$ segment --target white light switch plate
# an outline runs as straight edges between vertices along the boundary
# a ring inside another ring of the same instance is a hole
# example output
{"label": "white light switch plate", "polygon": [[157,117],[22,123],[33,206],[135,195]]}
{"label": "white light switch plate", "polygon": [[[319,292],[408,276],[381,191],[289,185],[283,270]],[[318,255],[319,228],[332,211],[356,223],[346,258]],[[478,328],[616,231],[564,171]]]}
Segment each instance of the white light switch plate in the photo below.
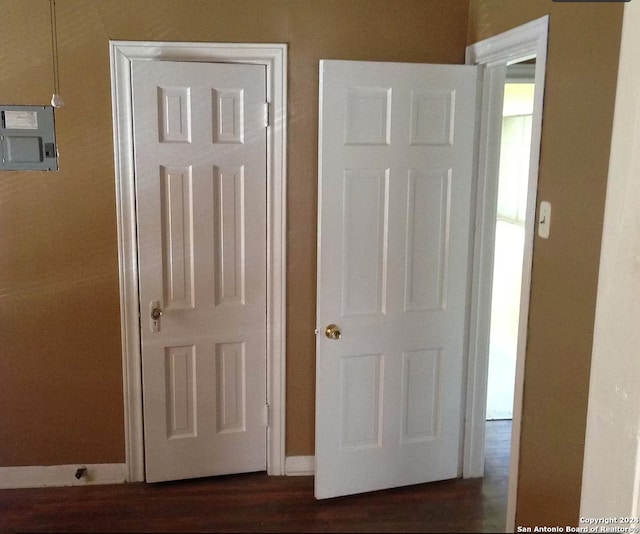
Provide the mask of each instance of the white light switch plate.
{"label": "white light switch plate", "polygon": [[538,236],[544,239],[548,239],[550,233],[551,211],[551,206],[550,202],[546,201],[542,201],[540,204],[538,220]]}

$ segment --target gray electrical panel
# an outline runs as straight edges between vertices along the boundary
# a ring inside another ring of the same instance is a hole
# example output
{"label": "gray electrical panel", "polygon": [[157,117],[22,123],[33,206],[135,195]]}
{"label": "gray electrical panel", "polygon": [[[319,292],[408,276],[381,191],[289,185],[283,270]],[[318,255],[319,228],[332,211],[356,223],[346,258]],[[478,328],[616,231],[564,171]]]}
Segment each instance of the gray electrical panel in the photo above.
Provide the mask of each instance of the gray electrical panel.
{"label": "gray electrical panel", "polygon": [[54,112],[52,106],[0,105],[0,170],[35,170],[54,171],[58,170],[58,159],[55,132]]}

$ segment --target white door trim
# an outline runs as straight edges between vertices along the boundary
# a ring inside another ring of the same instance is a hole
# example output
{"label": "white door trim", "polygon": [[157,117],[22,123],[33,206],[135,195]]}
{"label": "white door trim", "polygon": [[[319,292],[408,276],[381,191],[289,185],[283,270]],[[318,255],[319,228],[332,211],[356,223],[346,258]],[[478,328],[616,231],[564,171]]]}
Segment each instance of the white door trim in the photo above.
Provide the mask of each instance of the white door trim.
{"label": "white door trim", "polygon": [[520,302],[520,318],[518,336],[507,513],[507,532],[513,531],[515,523],[522,403],[533,246],[537,193],[549,16],[548,15],[469,46],[466,51],[466,63],[485,66],[479,157],[478,196],[470,326],[470,340],[463,471],[464,477],[478,477],[484,474],[484,431],[487,390],[489,333],[498,169],[499,158],[500,128],[495,125],[496,118],[502,116],[502,89],[507,65],[530,58],[535,57],[535,87],[527,207],[526,211],[522,287]]}
{"label": "white door trim", "polygon": [[267,392],[269,407],[269,426],[267,432],[267,472],[271,475],[285,475],[285,363],[286,219],[286,85],[287,44],[174,43],[170,42],[110,41],[110,53],[114,138],[116,201],[119,262],[125,434],[125,456],[129,481],[144,481],[144,467],[141,368],[136,217],[135,206],[134,161],[132,132],[133,124],[131,89],[131,62],[135,60],[162,61],[160,60],[265,64],[267,71],[267,97],[270,104],[269,115],[267,167],[268,184],[267,205]]}

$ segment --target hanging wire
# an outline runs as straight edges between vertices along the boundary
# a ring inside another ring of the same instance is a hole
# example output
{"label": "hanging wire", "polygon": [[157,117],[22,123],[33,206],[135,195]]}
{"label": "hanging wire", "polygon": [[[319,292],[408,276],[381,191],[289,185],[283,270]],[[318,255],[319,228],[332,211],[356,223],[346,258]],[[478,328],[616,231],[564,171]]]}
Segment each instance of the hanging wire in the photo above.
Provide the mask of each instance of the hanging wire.
{"label": "hanging wire", "polygon": [[58,63],[58,48],[57,44],[58,40],[57,35],[56,6],[56,0],[50,0],[51,37],[52,47],[53,76],[54,82],[54,90],[51,101],[52,106],[59,108],[64,106],[64,102],[60,94],[59,70]]}

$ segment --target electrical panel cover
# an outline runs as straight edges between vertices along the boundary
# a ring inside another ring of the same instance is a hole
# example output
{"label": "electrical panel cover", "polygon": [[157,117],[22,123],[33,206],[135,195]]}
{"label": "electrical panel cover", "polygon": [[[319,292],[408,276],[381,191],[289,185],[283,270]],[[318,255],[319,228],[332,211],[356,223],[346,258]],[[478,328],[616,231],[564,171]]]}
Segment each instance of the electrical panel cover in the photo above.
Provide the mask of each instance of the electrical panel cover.
{"label": "electrical panel cover", "polygon": [[0,170],[35,170],[54,171],[58,170],[58,154],[55,137],[55,124],[53,106],[0,105]]}

